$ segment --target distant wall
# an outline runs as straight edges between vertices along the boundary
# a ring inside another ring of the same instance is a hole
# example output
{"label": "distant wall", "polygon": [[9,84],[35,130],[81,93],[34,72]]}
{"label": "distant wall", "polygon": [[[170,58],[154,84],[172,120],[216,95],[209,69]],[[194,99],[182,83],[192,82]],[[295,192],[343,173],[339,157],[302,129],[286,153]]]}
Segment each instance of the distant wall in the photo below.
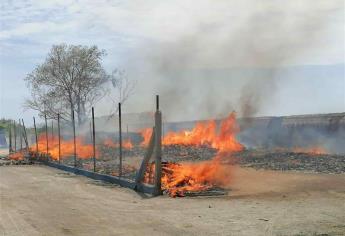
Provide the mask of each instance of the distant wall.
{"label": "distant wall", "polygon": [[321,147],[332,153],[345,153],[345,113],[337,113],[333,114],[308,115],[279,117],[272,117],[248,119],[244,119],[240,120],[241,132],[239,136],[240,141],[249,147],[263,147],[267,148],[284,147],[288,148],[295,147],[309,147],[316,146]]}

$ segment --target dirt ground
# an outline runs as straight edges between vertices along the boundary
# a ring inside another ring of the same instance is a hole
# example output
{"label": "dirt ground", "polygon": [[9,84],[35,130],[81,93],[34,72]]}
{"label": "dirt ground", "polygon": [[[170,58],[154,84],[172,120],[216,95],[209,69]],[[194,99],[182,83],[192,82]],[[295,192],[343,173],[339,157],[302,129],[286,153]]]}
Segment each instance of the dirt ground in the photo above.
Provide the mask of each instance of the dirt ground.
{"label": "dirt ground", "polygon": [[345,235],[345,175],[341,174],[336,175],[289,173],[238,168],[233,169],[233,182],[230,186],[231,190],[228,196],[216,197],[178,198],[174,199],[166,196],[150,198],[137,193],[129,189],[107,184],[47,167],[43,166],[5,166],[0,168],[0,193],[1,197],[0,214],[0,235],[136,235],[252,235]]}
{"label": "dirt ground", "polygon": [[0,148],[0,157],[8,155],[8,148]]}

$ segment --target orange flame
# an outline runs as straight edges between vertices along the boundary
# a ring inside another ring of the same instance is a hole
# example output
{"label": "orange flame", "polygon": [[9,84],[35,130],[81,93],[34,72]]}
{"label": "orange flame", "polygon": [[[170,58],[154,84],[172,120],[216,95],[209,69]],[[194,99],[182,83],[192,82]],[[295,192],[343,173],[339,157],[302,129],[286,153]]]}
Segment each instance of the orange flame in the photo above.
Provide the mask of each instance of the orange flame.
{"label": "orange flame", "polygon": [[[217,134],[217,126],[215,121],[211,120],[205,123],[201,122],[196,123],[195,127],[190,131],[170,132],[165,135],[163,139],[163,145],[181,144],[188,145],[194,145],[198,146],[203,145],[208,145],[214,148],[218,149],[219,152],[235,152],[243,150],[243,145],[239,143],[236,139],[235,135],[239,132],[239,127],[236,122],[236,115],[232,111],[226,119],[222,120],[219,128],[219,132]],[[144,136],[144,141],[147,140]]]}
{"label": "orange flame", "polygon": [[327,154],[326,148],[325,150],[323,147],[317,146],[313,146],[311,147],[295,147],[291,150],[294,152],[299,153],[307,153],[312,155],[316,155]]}
{"label": "orange flame", "polygon": [[111,140],[113,139],[107,138],[103,141],[103,144],[109,147],[116,148],[117,146],[118,145]]}
{"label": "orange flame", "polygon": [[21,161],[19,160],[24,160],[24,153],[22,152],[17,152],[15,153],[11,153],[8,157],[12,160]]}
{"label": "orange flame", "polygon": [[[170,132],[163,137],[163,145],[181,144],[188,145],[197,145],[195,146],[206,145],[218,149],[218,153],[212,160],[195,163],[182,163],[184,164],[169,163],[163,164],[162,183],[162,189],[166,191],[170,196],[184,196],[185,192],[190,191],[201,191],[209,189],[215,186],[225,187],[231,180],[231,166],[221,163],[223,159],[228,157],[231,153],[243,150],[244,146],[236,140],[236,135],[239,131],[239,127],[236,122],[236,116],[233,111],[227,118],[221,121],[218,133],[216,122],[213,120],[205,122],[198,122],[191,131]],[[154,170],[154,166],[152,163],[145,175],[144,182],[148,183],[152,183]],[[146,129],[141,132],[144,139],[141,145],[147,145],[153,129]]]}
{"label": "orange flame", "polygon": [[148,146],[152,133],[153,129],[151,128],[146,128],[139,131],[139,132],[143,138],[143,140],[140,144],[140,146]]}
{"label": "orange flame", "polygon": [[[162,170],[162,190],[166,191],[169,195],[173,197],[180,196],[184,196],[186,192],[201,191],[207,190],[212,188],[216,186],[223,187],[227,186],[231,180],[231,166],[222,164],[220,158],[214,158],[213,160],[196,163],[185,163],[181,164],[173,163],[163,163]],[[145,174],[144,178],[144,182],[153,184],[154,180],[154,170],[155,166],[153,164],[149,166],[149,170]]]}
{"label": "orange flame", "polygon": [[125,139],[127,140],[124,140],[122,144],[123,148],[128,149],[134,148],[133,147],[133,145],[130,139]]}
{"label": "orange flame", "polygon": [[[109,138],[108,138],[104,140],[103,144],[110,147],[114,148],[118,148],[119,147],[119,143],[114,142]],[[133,145],[130,139],[129,138],[125,140],[122,143],[122,147],[125,149],[129,149],[133,148]]]}
{"label": "orange flame", "polygon": [[[84,159],[91,158],[93,155],[93,148],[92,144],[85,144],[84,138],[80,137],[76,137],[76,151],[78,158],[80,158]],[[60,152],[61,158],[66,158],[66,157],[74,155],[74,143],[73,139],[69,140],[64,140],[62,137],[60,140]],[[58,160],[59,158],[59,152],[58,137],[50,136],[48,138],[48,151],[53,160]],[[45,134],[41,134],[39,137],[38,142],[38,151],[42,153],[46,153],[46,138]],[[36,146],[35,144],[30,147],[32,150],[36,150]],[[96,156],[98,156],[98,153],[96,148]]]}

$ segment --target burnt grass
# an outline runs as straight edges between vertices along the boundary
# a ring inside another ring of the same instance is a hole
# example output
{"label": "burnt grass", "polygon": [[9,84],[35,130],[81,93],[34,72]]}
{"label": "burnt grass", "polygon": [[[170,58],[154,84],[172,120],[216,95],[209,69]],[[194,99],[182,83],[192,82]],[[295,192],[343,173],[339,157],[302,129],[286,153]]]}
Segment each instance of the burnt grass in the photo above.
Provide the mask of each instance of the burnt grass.
{"label": "burnt grass", "polygon": [[[243,167],[248,167],[256,169],[260,169],[284,171],[293,171],[319,173],[325,173],[336,174],[345,173],[345,154],[320,154],[300,153],[288,151],[281,151],[265,149],[248,149],[240,152],[234,153],[223,159],[224,164],[239,165]],[[184,162],[197,162],[211,160],[217,153],[216,149],[205,146],[175,145],[163,146],[162,154],[163,152],[162,161],[179,163]],[[118,176],[118,149],[105,147],[101,153],[101,158],[97,159],[97,172]],[[136,158],[140,163],[145,153],[145,148],[139,147],[135,147],[130,150],[124,150],[123,154],[123,158],[128,160]],[[124,163],[123,166],[123,176],[134,180],[137,168]],[[78,166],[87,169],[92,169],[92,159],[85,159],[78,162]],[[73,165],[73,158],[64,160],[65,164]]]}
{"label": "burnt grass", "polygon": [[[257,169],[261,169],[285,171],[296,171],[322,173],[332,173],[336,174],[345,173],[345,154],[321,154],[303,153],[287,151],[281,151],[265,149],[247,149],[240,152],[234,153],[228,157],[224,158],[224,162],[228,164],[236,164],[245,167],[249,167]],[[170,146],[165,146],[163,150],[163,160],[171,162],[182,162],[186,161],[197,162],[211,159],[217,154],[217,150],[206,146],[200,146],[200,147],[184,145],[172,145]]]}
{"label": "burnt grass", "polygon": [[[234,153],[223,159],[224,164],[239,165],[243,167],[248,167],[258,169],[285,171],[295,171],[321,173],[331,173],[336,174],[345,173],[345,154],[320,154],[300,153],[288,151],[261,149],[247,149],[240,152]],[[205,146],[177,145],[171,145],[167,146],[163,146],[162,154],[162,161],[179,163],[184,162],[197,162],[211,160],[217,153],[216,149]],[[117,176],[119,173],[119,149],[105,146],[100,148],[100,155],[97,159],[96,172]],[[136,146],[129,150],[123,149],[123,177],[131,179],[135,178],[136,172],[144,156],[146,149],[140,146]],[[77,166],[84,169],[93,170],[93,159],[78,159]],[[62,163],[68,165],[74,166],[74,161],[73,157],[63,159]],[[0,164],[1,165],[15,164],[21,161],[11,161],[11,163],[4,162]],[[136,165],[132,164],[131,160],[135,160]]]}
{"label": "burnt grass", "polygon": [[345,155],[327,154],[319,154],[301,153],[280,151],[264,150],[252,149],[254,150],[247,150],[234,154],[233,156],[235,163],[245,167],[251,167],[257,169],[279,170],[282,171],[300,171],[305,172],[328,173],[332,173],[336,174],[345,173]]}
{"label": "burnt grass", "polygon": [[[228,157],[224,158],[224,164],[235,164],[244,167],[248,167],[258,169],[285,171],[293,171],[336,174],[345,173],[345,154],[317,154],[297,152],[265,149],[247,149],[240,152],[234,153]],[[211,160],[217,153],[216,149],[205,146],[175,145],[163,146],[163,155],[162,160],[166,162],[197,162]],[[141,148],[137,149],[133,148],[130,155],[143,156],[145,149]]]}

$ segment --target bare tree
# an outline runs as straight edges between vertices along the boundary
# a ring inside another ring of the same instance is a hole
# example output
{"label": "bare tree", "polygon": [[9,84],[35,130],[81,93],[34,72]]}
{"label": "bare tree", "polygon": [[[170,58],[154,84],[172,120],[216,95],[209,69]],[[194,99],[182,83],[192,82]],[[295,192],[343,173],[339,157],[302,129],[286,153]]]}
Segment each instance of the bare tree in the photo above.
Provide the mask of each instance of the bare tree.
{"label": "bare tree", "polygon": [[115,96],[110,95],[110,99],[111,99],[113,103],[111,112],[109,117],[111,117],[118,112],[118,108],[117,104],[120,103],[124,104],[133,93],[137,82],[138,81],[133,81],[129,79],[125,71],[116,69],[111,73],[110,80],[112,84],[112,86],[115,91]]}
{"label": "bare tree", "polygon": [[108,81],[108,76],[100,63],[105,54],[105,50],[99,50],[97,46],[79,46],[62,44],[53,46],[44,63],[36,67],[34,71],[28,75],[25,79],[31,92],[31,98],[26,100],[25,107],[39,111],[40,115],[45,114],[51,118],[56,118],[58,112],[61,114],[61,118],[67,120],[74,110],[77,113],[78,123],[81,124],[85,118],[91,106],[105,95],[106,91],[102,85]]}

